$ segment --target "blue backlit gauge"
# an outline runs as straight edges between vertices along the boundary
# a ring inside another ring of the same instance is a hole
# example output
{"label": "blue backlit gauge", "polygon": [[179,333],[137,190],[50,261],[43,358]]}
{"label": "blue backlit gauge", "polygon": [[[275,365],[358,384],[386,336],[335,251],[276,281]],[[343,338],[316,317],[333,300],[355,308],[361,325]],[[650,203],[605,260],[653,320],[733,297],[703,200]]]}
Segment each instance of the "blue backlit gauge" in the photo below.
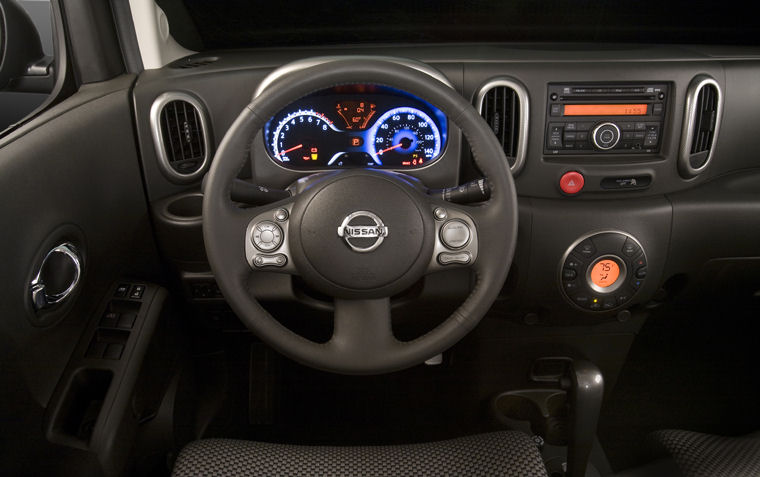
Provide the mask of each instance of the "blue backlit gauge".
{"label": "blue backlit gauge", "polygon": [[379,118],[367,133],[367,152],[378,166],[395,168],[418,167],[434,160],[440,155],[442,147],[442,139],[438,126],[427,114],[418,109],[410,107],[400,107],[388,111]]}
{"label": "blue backlit gauge", "polygon": [[299,110],[286,115],[277,125],[272,134],[270,141],[271,152],[275,160],[284,163],[313,166],[323,166],[329,162],[332,157],[343,153],[335,147],[334,142],[330,136],[339,131],[324,114],[311,110]]}

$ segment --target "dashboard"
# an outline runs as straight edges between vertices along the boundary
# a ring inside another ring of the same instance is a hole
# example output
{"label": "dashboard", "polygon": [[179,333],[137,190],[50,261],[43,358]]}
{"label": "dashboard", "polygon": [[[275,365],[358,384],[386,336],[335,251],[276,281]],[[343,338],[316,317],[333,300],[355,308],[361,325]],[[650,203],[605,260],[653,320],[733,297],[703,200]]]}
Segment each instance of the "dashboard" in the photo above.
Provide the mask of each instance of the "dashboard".
{"label": "dashboard", "polygon": [[[760,173],[757,160],[760,138],[752,128],[760,122],[760,86],[755,82],[760,68],[760,50],[723,47],[685,48],[628,45],[600,50],[594,46],[543,45],[539,47],[484,44],[459,46],[349,47],[340,49],[340,55],[394,55],[437,78],[443,78],[478,110],[502,143],[514,177],[519,202],[518,241],[512,265],[513,272],[501,299],[510,316],[536,315],[547,322],[587,323],[591,320],[614,320],[618,313],[644,306],[675,284],[700,278],[703,266],[716,257],[760,257],[757,241]],[[334,87],[298,98],[273,116],[251,144],[239,178],[267,189],[285,189],[303,183],[314,172],[361,167],[391,170],[411,175],[429,189],[446,190],[476,181],[480,176],[462,131],[433,105],[402,91],[369,84]],[[147,193],[152,206],[159,243],[165,255],[179,268],[190,301],[215,300],[202,241],[200,210],[202,173],[181,183],[161,170],[150,112],[159,97],[174,92],[177,98],[194,98],[212,156],[242,108],[286,65],[336,55],[335,49],[290,49],[207,52],[142,74],[133,92]],[[283,275],[262,272],[258,292],[274,299],[302,299],[307,293]],[[424,289],[437,300],[467,289],[468,278],[453,273]],[[466,283],[454,291],[447,286],[461,279]]]}
{"label": "dashboard", "polygon": [[432,164],[442,156],[447,140],[447,118],[439,109],[408,93],[383,86],[363,84],[341,86],[319,91],[293,102],[268,121],[264,129],[264,137],[269,158],[276,164],[289,169],[307,171],[359,167],[395,169],[421,168]]}

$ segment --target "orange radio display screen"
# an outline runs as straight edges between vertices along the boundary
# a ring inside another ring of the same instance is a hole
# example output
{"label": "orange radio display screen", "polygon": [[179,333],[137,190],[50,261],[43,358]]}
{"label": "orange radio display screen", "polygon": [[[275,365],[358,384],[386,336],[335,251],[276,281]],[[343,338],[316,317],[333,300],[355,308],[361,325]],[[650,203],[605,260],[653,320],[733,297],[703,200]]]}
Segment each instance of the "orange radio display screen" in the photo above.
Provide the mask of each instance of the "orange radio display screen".
{"label": "orange radio display screen", "polygon": [[620,274],[620,269],[618,264],[612,260],[601,260],[594,265],[589,276],[594,284],[601,288],[605,288],[610,286],[616,282]]}
{"label": "orange radio display screen", "polygon": [[564,116],[633,116],[646,115],[648,110],[648,104],[575,104],[564,106]]}

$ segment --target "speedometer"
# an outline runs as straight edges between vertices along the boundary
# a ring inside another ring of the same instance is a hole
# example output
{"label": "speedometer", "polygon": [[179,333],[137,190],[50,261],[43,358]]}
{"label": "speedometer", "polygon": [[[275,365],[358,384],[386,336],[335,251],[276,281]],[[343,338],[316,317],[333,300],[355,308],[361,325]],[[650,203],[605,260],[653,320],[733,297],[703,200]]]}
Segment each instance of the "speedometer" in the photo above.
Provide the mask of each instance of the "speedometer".
{"label": "speedometer", "polygon": [[425,113],[418,109],[410,107],[399,107],[390,110],[381,116],[368,132],[367,142],[368,152],[378,166],[391,167],[412,167],[422,165],[437,158],[441,154],[442,141],[440,132],[434,121]]}

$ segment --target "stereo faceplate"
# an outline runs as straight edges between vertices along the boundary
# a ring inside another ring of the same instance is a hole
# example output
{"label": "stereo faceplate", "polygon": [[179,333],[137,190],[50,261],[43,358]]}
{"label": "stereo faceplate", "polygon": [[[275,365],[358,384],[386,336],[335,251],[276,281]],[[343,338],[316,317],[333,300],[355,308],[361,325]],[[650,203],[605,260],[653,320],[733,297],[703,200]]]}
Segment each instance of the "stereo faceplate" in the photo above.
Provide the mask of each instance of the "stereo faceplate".
{"label": "stereo faceplate", "polygon": [[668,90],[667,83],[652,84],[600,84],[592,85],[548,84],[546,133],[544,144],[544,153],[549,155],[572,154],[649,154],[658,153],[662,142]]}

